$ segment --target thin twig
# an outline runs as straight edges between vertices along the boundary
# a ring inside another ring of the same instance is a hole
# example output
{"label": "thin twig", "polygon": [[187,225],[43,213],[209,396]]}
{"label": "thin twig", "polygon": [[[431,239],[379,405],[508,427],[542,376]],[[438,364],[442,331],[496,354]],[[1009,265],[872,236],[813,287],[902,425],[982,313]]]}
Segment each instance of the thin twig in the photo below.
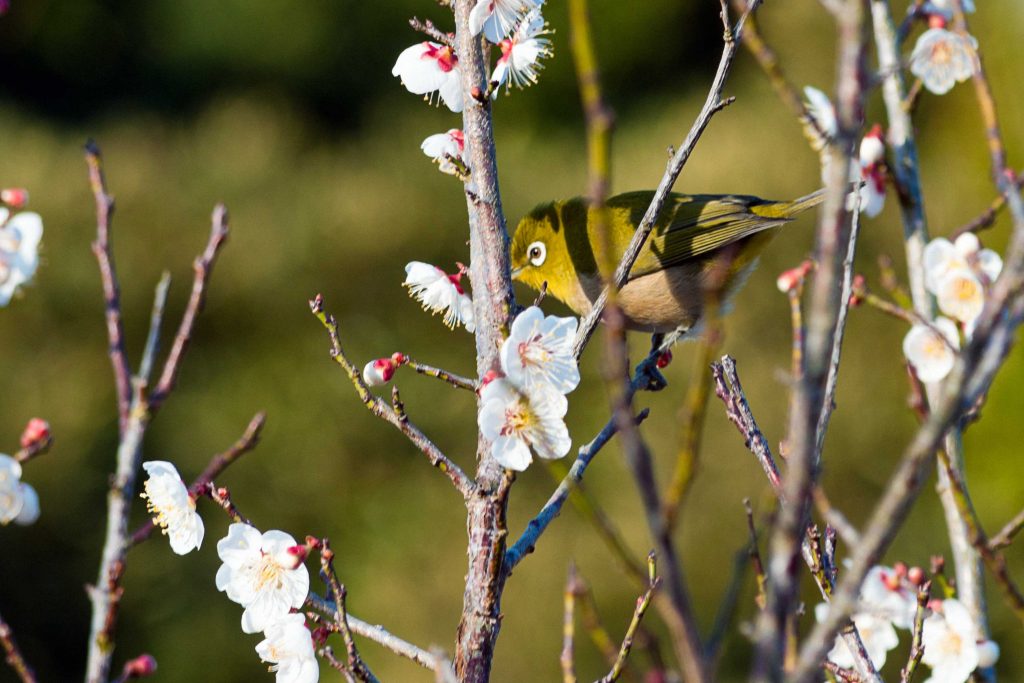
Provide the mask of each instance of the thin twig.
{"label": "thin twig", "polygon": [[[952,232],[951,239],[954,239],[960,235],[969,232],[978,232],[992,226],[995,222],[998,215],[1006,206],[1006,198],[1005,194],[999,194],[982,213],[970,221],[961,226]],[[1013,183],[1014,187],[1019,191],[1024,185],[1024,175],[1020,174],[1015,174],[1016,179]]]}
{"label": "thin twig", "polygon": [[725,405],[727,418],[737,427],[744,439],[745,445],[756,457],[777,495],[782,495],[781,477],[768,441],[760,430],[754,418],[740,383],[735,361],[729,356],[723,356],[720,363],[712,363],[711,370],[714,380],[716,396],[722,400]]}
{"label": "thin twig", "polygon": [[444,32],[439,29],[429,20],[422,20],[414,17],[409,20],[410,25],[413,29],[425,34],[443,45],[454,46],[454,40],[452,35]]}
{"label": "thin twig", "polygon": [[927,609],[927,605],[930,595],[931,581],[925,581],[918,589],[916,598],[917,604],[912,629],[912,643],[906,666],[901,669],[900,676],[900,683],[911,683],[912,679],[924,653],[922,641],[923,631],[923,625]]}
{"label": "thin twig", "polygon": [[1024,510],[1022,510],[989,540],[989,547],[993,550],[997,550],[1009,546],[1012,542],[1014,538],[1024,527]]}
{"label": "thin twig", "polygon": [[125,348],[120,295],[120,287],[115,267],[111,241],[112,219],[115,207],[114,198],[108,193],[100,148],[90,139],[85,146],[85,157],[88,168],[90,182],[96,206],[97,222],[97,238],[91,246],[99,266],[105,302],[105,315],[109,346],[109,353],[114,374],[120,429],[122,434],[127,427],[131,398],[131,371]]}
{"label": "thin twig", "polygon": [[171,278],[170,272],[165,270],[155,289],[154,297],[149,328],[143,354],[139,367],[138,377],[143,383],[148,384],[151,375],[154,359],[159,347],[159,339],[161,330],[163,315],[166,304]]}
{"label": "thin twig", "polygon": [[845,543],[851,547],[855,547],[860,539],[860,534],[843,513],[832,505],[822,487],[818,485],[812,491],[815,506],[827,524],[834,528]]}
{"label": "thin twig", "polygon": [[[592,460],[608,441],[614,436],[618,429],[614,420],[610,420],[592,441],[579,449],[577,457],[570,470],[540,511],[528,524],[522,535],[508,549],[505,555],[505,572],[511,572],[526,555],[532,553],[540,537],[560,512],[570,494],[581,481],[587,468]],[[635,419],[638,425],[649,415],[649,410],[645,409]]]}
{"label": "thin twig", "polygon": [[[373,625],[347,613],[347,620],[352,633],[366,638],[399,655],[407,658],[425,668],[434,671],[450,665],[441,658],[394,635],[379,625]],[[321,597],[314,592],[310,592],[305,604],[333,619],[336,607],[332,601]]]}
{"label": "thin twig", "polygon": [[360,399],[370,412],[391,424],[406,436],[427,457],[431,464],[445,474],[460,493],[467,498],[477,490],[477,486],[458,465],[453,462],[403,414],[399,415],[394,409],[372,393],[366,385],[359,370],[346,356],[341,346],[338,324],[334,317],[323,310],[323,297],[319,294],[309,302],[312,313],[320,320],[329,334],[331,341],[330,355],[346,373],[351,381]]}
{"label": "thin twig", "polygon": [[[648,207],[614,273],[611,285],[620,289],[628,278],[629,273],[649,235],[677,178],[711,119],[725,105],[722,96],[726,79],[730,71],[737,46],[737,39],[742,37],[742,30],[748,16],[760,5],[761,0],[751,0],[732,29],[726,25],[723,50],[713,82],[701,111],[683,142],[675,151]],[[581,320],[574,345],[574,356],[579,359],[602,314],[610,289],[606,287],[585,317]]]}
{"label": "thin twig", "polygon": [[610,672],[604,677],[600,679],[598,683],[614,683],[621,675],[632,647],[637,630],[651,602],[652,595],[660,583],[660,578],[656,574],[655,555],[652,551],[648,556],[649,586],[645,592],[637,601],[633,616],[624,636],[616,659]]}
{"label": "thin twig", "polygon": [[420,374],[438,379],[454,387],[471,391],[476,391],[478,387],[477,382],[471,379],[460,376],[442,369],[427,365],[416,361],[403,354],[404,362],[402,363],[408,366]]}
{"label": "thin twig", "polygon": [[334,623],[342,637],[345,645],[348,658],[347,665],[357,679],[365,683],[380,683],[376,677],[362,659],[353,638],[348,622],[348,616],[346,608],[346,601],[347,591],[338,578],[333,565],[334,554],[330,547],[329,538],[317,539],[316,545],[319,549],[321,565],[321,574],[324,578],[334,598],[334,611],[332,616]]}
{"label": "thin twig", "polygon": [[18,646],[12,629],[6,621],[0,615],[0,646],[2,646],[6,654],[6,661],[23,683],[36,683],[37,679],[34,671],[27,663]]}
{"label": "thin twig", "polygon": [[218,254],[228,236],[228,216],[226,207],[222,204],[217,204],[212,213],[210,237],[204,251],[195,260],[193,265],[194,273],[193,285],[190,297],[158,382],[149,396],[149,411],[155,415],[176,384],[182,358],[190,342],[196,320],[204,307],[208,282]]}
{"label": "thin twig", "polygon": [[575,671],[574,657],[575,645],[575,611],[577,591],[577,577],[575,564],[570,562],[566,584],[563,595],[563,643],[560,658],[560,662],[563,683],[576,683],[577,679]]}

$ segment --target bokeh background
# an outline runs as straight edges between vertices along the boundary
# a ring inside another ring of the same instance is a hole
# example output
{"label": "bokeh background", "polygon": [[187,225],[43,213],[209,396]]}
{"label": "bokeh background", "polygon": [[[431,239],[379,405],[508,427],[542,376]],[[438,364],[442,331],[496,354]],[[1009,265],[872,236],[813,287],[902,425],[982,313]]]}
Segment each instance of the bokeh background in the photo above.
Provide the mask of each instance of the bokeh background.
{"label": "bokeh background", "polygon": [[[404,23],[413,14],[450,26],[445,10],[426,0],[373,3],[263,0],[16,0],[0,31],[0,186],[26,186],[45,222],[43,262],[34,285],[0,314],[0,450],[15,451],[21,427],[34,415],[50,420],[57,442],[51,454],[28,465],[25,478],[39,490],[44,514],[35,526],[0,528],[0,608],[43,681],[78,680],[83,667],[89,613],[83,585],[95,578],[117,434],[99,279],[90,249],[96,226],[81,150],[88,136],[101,143],[117,207],[114,236],[130,357],[140,355],[153,289],[164,268],[173,273],[168,335],[185,303],[193,258],[206,242],[211,207],[222,199],[231,210],[232,236],[219,261],[178,388],[148,432],[145,458],[173,460],[188,479],[237,438],[256,410],[269,415],[261,446],[219,479],[258,526],[332,538],[352,613],[416,643],[451,649],[461,604],[465,532],[461,500],[400,435],[367,413],[327,354],[328,341],[305,302],[319,291],[341,322],[346,349],[358,363],[399,350],[460,373],[473,371],[472,339],[423,314],[401,287],[406,261],[425,260],[448,267],[467,257],[464,202],[458,182],[437,172],[418,148],[423,137],[459,125],[457,117],[410,96],[389,73],[398,52],[421,38]],[[614,189],[652,188],[663,172],[666,146],[679,143],[703,100],[719,54],[721,30],[714,0],[592,1],[607,95],[617,114]],[[160,662],[160,681],[270,681],[239,625],[240,608],[215,590],[216,546],[228,520],[204,505],[208,536],[201,551],[179,559],[159,538],[131,552],[115,662],[148,651]],[[869,309],[852,312],[835,415],[826,448],[824,482],[834,501],[856,523],[863,522],[913,429],[900,350],[904,326]],[[569,508],[508,583],[494,681],[557,680],[563,582],[570,560],[592,584],[603,616],[616,639],[627,624],[636,592],[588,526]],[[540,201],[582,193],[585,187],[583,135],[562,2],[547,7],[556,51],[537,86],[497,101],[495,117],[504,205],[512,221]],[[716,117],[678,183],[678,189],[790,198],[818,184],[817,158],[750,58],[741,52],[727,90],[738,102]],[[762,514],[771,508],[763,476],[715,401],[711,407],[698,477],[685,509],[678,540],[699,617],[707,630],[726,587],[733,555],[747,540],[741,499],[749,496]],[[773,286],[777,273],[801,260],[812,246],[812,220],[804,218],[771,246],[728,319],[725,349],[736,357],[760,425],[774,443],[784,435],[789,337],[786,299]],[[972,87],[960,86],[946,97],[923,96],[917,114],[928,216],[934,234],[947,233],[982,210],[994,196]],[[982,520],[995,531],[1024,504],[1023,359],[1015,351],[966,441],[970,482]],[[972,20],[1002,113],[1011,163],[1021,163],[1024,103],[1019,50],[1024,8],[1017,0],[985,0]],[[832,89],[834,26],[817,2],[782,1],[767,4],[761,22],[794,82]],[[474,401],[427,378],[401,372],[397,380],[412,418],[465,468],[473,466]],[[587,473],[588,483],[641,558],[651,546],[633,488],[614,443]],[[679,410],[697,347],[682,345],[669,371],[670,388],[639,399],[653,411],[644,428],[665,474],[672,468]],[[948,549],[939,507],[928,489],[887,557],[920,565]],[[607,416],[596,345],[583,360],[584,381],[571,400],[568,422],[576,441],[588,441]],[[877,283],[877,255],[901,255],[899,218],[892,198],[884,214],[865,224],[857,268]],[[1024,680],[1021,627],[990,587],[994,637],[1003,645],[1002,680]],[[510,528],[517,534],[554,487],[543,468],[520,475],[510,503]],[[428,673],[367,642],[362,653],[384,681],[430,681]],[[737,624],[726,643],[721,680],[743,680],[749,651]],[[580,678],[597,677],[606,670],[593,646],[579,641]],[[985,244],[1002,250],[1009,227],[1002,217]],[[740,603],[742,621],[754,612],[749,574]],[[1024,571],[1024,550],[1009,551],[1012,569]],[[873,92],[868,120],[881,117],[880,95]],[[890,657],[890,676],[903,661],[905,647]]]}

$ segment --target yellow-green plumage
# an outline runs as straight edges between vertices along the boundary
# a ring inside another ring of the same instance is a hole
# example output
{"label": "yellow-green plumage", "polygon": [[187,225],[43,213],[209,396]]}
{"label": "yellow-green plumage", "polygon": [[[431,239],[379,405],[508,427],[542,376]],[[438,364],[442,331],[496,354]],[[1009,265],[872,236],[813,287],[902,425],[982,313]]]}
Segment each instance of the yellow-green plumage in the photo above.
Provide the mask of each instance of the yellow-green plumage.
{"label": "yellow-green plumage", "polygon": [[[671,193],[618,298],[630,329],[658,332],[689,329],[696,324],[710,295],[725,300],[742,282],[777,229],[803,211],[821,202],[823,195],[819,192],[791,201],[773,201],[745,195],[690,195]],[[579,197],[538,206],[519,222],[512,239],[511,256],[514,278],[537,290],[546,282],[548,292],[583,316],[600,293],[602,286],[598,264],[603,262],[602,242],[586,198]],[[650,190],[620,194],[608,200],[611,261],[616,264],[627,247],[655,193]]]}

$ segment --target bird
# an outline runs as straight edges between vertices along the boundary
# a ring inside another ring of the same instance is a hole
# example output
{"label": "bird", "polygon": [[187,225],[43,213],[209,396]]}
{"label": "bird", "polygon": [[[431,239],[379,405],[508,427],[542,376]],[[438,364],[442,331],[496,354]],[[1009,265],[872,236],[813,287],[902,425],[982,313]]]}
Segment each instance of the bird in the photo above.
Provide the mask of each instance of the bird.
{"label": "bird", "polygon": [[[670,193],[616,300],[625,318],[625,329],[653,333],[658,341],[671,334],[669,344],[686,335],[694,336],[709,301],[715,301],[723,313],[756,264],[759,256],[781,227],[823,200],[822,189],[792,201],[774,201],[748,195],[719,195]],[[599,266],[606,257],[604,243],[610,248],[614,265],[619,262],[653,198],[655,191],[632,191],[607,199],[608,235],[604,238],[598,234],[596,214],[585,196],[538,205],[518,222],[510,242],[510,263],[513,279],[557,298],[581,317],[588,313],[604,287]]]}

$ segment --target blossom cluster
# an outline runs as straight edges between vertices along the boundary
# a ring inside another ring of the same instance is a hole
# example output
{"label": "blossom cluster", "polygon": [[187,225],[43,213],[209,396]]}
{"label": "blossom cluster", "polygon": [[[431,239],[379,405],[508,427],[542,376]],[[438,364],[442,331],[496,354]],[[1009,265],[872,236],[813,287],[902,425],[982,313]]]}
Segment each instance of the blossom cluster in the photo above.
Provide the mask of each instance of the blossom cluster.
{"label": "blossom cluster", "polygon": [[[862,139],[857,160],[851,162],[849,177],[851,181],[863,181],[859,196],[861,212],[868,217],[874,218],[883,211],[885,200],[885,146],[881,126],[875,124]],[[806,107],[816,126],[829,142],[834,140],[838,133],[838,122],[835,107],[828,97],[821,91],[811,86],[805,86],[804,91],[807,100]],[[822,162],[822,181],[827,182],[828,169],[830,157],[823,153],[821,158]],[[850,195],[851,203],[856,195]]]}
{"label": "blossom cluster", "polygon": [[[898,630],[913,629],[917,606],[917,588],[924,580],[924,572],[919,568],[909,568],[899,562],[895,567],[875,566],[868,573],[862,586],[857,609],[852,618],[873,666],[879,671],[885,665],[887,653],[899,645]],[[923,623],[922,635],[923,655],[921,661],[932,669],[932,676],[924,683],[965,683],[976,668],[992,666],[999,657],[998,644],[981,637],[966,608],[955,598],[928,602],[928,614]],[[827,658],[842,669],[854,669],[854,657],[842,639],[838,636]],[[829,607],[827,603],[816,605],[815,614],[819,621],[826,617]]]}
{"label": "blossom cluster", "polygon": [[[507,93],[513,85],[521,89],[537,82],[543,59],[552,56],[551,42],[545,36],[550,33],[541,12],[542,0],[479,0],[470,12],[469,27],[473,36],[483,33],[487,40],[498,46],[500,53],[489,79],[489,92],[495,97],[503,85]],[[446,43],[424,41],[402,50],[391,71],[411,93],[425,96],[428,102],[441,101],[455,114],[463,111],[465,98],[459,59],[449,37]],[[458,176],[466,166],[464,160],[465,145],[462,131],[457,128],[427,137],[420,146],[423,152],[435,161],[442,172]]]}
{"label": "blossom cluster", "polygon": [[[980,68],[980,61],[977,52],[978,44],[975,38],[965,33],[959,33],[946,28],[953,11],[951,0],[933,0],[925,4],[925,13],[930,27],[920,35],[910,57],[910,70],[930,92],[939,95],[947,93],[959,82],[964,82],[976,74]],[[973,11],[973,5],[964,2],[964,11]]]}
{"label": "blossom cluster", "polygon": [[35,522],[40,514],[40,508],[38,496],[33,487],[25,482],[21,481],[22,471],[21,464],[14,458],[8,455],[0,453],[0,525],[6,525],[11,522],[21,525],[29,525]]}
{"label": "blossom cluster", "polygon": [[935,296],[939,309],[944,315],[937,318],[932,325],[915,324],[904,338],[903,346],[904,354],[922,381],[930,382],[942,380],[952,368],[960,345],[960,330],[968,340],[984,307],[986,290],[998,276],[1003,266],[1001,257],[994,250],[982,248],[977,236],[972,233],[965,233],[952,242],[944,238],[933,239],[924,249],[923,262],[926,288]]}
{"label": "blossom cluster", "polygon": [[581,379],[572,348],[578,324],[577,319],[545,316],[539,307],[531,306],[516,317],[500,351],[500,362],[503,375],[490,379],[480,392],[481,407],[478,417],[478,425],[484,437],[492,441],[492,456],[504,467],[519,471],[525,470],[532,461],[531,452],[544,459],[557,459],[566,455],[571,447],[571,440],[564,419],[568,405],[566,395],[575,389]]}
{"label": "blossom cluster", "polygon": [[6,306],[20,287],[32,280],[39,263],[39,246],[43,231],[42,219],[37,213],[24,211],[11,215],[11,209],[20,209],[27,203],[28,195],[24,190],[12,189],[5,189],[0,192],[0,201],[6,206],[0,206],[0,306]]}
{"label": "blossom cluster", "polygon": [[[227,536],[218,542],[217,549],[222,564],[216,575],[216,587],[244,609],[240,623],[245,634],[263,632],[265,638],[255,648],[263,661],[271,664],[278,683],[317,683],[319,674],[312,637],[303,615],[292,611],[301,607],[309,593],[309,573],[304,563],[308,550],[287,533],[275,530],[262,533],[248,524],[234,523],[229,528]],[[163,461],[150,461],[142,464],[148,475],[142,494],[155,522],[168,537],[173,551],[182,555],[200,547],[204,534],[204,525],[196,510],[195,502],[173,464]]]}

